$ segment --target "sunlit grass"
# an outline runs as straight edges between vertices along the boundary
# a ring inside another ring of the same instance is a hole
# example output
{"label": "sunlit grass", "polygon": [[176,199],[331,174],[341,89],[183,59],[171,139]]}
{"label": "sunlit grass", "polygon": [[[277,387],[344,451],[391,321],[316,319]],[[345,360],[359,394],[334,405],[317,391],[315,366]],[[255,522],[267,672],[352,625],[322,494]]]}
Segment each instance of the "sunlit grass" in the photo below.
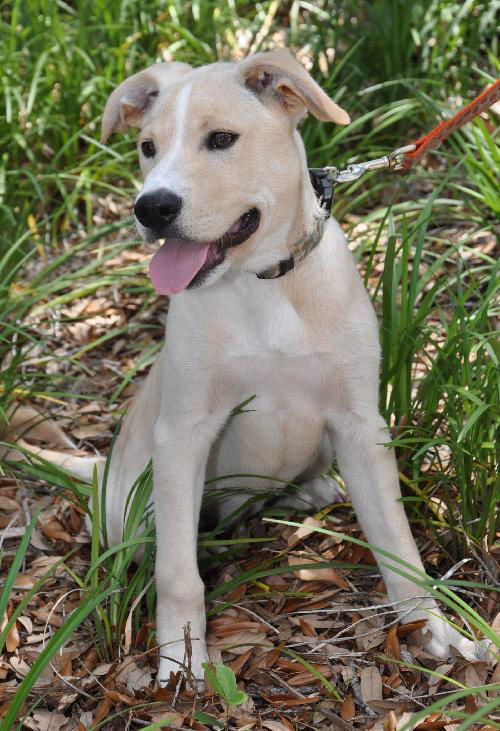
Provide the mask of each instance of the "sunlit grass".
{"label": "sunlit grass", "polygon": [[[157,60],[173,58],[197,65],[267,48],[273,42],[284,40],[308,62],[323,87],[350,113],[354,123],[342,129],[307,119],[303,133],[311,166],[338,164],[379,156],[421,135],[491,82],[498,68],[494,4],[429,0],[416,4],[379,0],[247,3],[204,0],[180,2],[98,0],[94,2],[15,1],[2,9],[0,137],[0,435],[11,407],[30,398],[50,413],[50,404],[92,397],[80,392],[78,373],[93,374],[84,357],[100,346],[145,327],[139,318],[63,357],[72,359],[71,378],[46,372],[46,365],[56,358],[36,320],[80,298],[114,286],[140,292],[146,306],[153,296],[136,263],[106,268],[106,262],[133,245],[121,230],[127,220],[105,223],[95,219],[111,197],[118,209],[127,205],[138,184],[133,134],[104,147],[99,141],[100,116],[107,96],[119,79]],[[454,561],[492,546],[498,526],[497,437],[499,416],[497,344],[493,322],[498,313],[497,261],[493,251],[478,245],[477,231],[491,237],[498,212],[498,150],[493,117],[479,119],[454,135],[432,160],[406,177],[378,173],[336,189],[334,212],[351,235],[354,252],[380,316],[383,350],[381,408],[394,429],[392,443],[397,447],[406,508],[415,527],[429,528]],[[93,511],[91,561],[85,576],[70,575],[81,591],[81,605],[55,633],[23,682],[0,728],[10,731],[43,668],[79,625],[90,621],[101,660],[115,659],[130,626],[135,633],[144,619],[154,620],[153,527],[143,525],[152,480],[148,471],[136,483],[121,545],[111,548],[98,540],[104,531],[102,509]],[[277,559],[244,571],[237,562],[247,543],[227,536],[225,524],[200,534],[201,568],[206,572],[225,563],[238,566],[234,578],[210,591],[211,600],[248,581],[255,582],[285,570]],[[8,474],[41,481],[85,506],[95,489],[32,457],[21,465],[5,465]],[[0,608],[5,608],[11,586],[26,554],[31,525],[5,578]],[[0,640],[55,569],[54,565],[18,603]],[[124,373],[108,397],[116,402],[135,373],[137,364]],[[84,250],[97,252],[83,267],[71,267],[75,257]],[[446,590],[439,597],[460,612],[460,596]],[[428,708],[437,711],[454,701],[453,693]],[[141,367],[153,359],[155,346],[141,355]],[[147,650],[155,648],[154,631],[148,631]],[[495,709],[487,702],[476,721]],[[35,352],[40,365],[25,365]],[[456,714],[465,730],[472,722]],[[139,546],[144,552],[138,563],[133,563]],[[464,235],[452,238],[450,231],[462,229]]]}

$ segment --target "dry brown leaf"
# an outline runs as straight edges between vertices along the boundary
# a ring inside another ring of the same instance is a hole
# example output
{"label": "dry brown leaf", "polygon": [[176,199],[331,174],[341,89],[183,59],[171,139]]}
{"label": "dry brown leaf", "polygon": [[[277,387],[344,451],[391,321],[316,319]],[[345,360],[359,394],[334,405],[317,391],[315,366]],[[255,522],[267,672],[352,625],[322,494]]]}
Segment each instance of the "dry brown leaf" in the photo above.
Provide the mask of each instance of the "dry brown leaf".
{"label": "dry brown leaf", "polygon": [[20,510],[20,504],[15,500],[6,496],[0,495],[0,510],[7,512],[12,512]]}
{"label": "dry brown leaf", "polygon": [[405,638],[410,634],[425,627],[427,623],[427,619],[423,619],[418,621],[410,622],[405,624],[397,625],[396,633],[398,638]]}
{"label": "dry brown leaf", "polygon": [[382,628],[373,625],[368,617],[354,626],[354,634],[356,638],[356,644],[359,650],[367,651],[376,647],[383,643],[384,639]]}
{"label": "dry brown leaf", "polygon": [[112,690],[106,690],[106,697],[115,703],[122,703],[128,705],[134,705],[136,702],[134,698],[118,691]]}
{"label": "dry brown leaf", "polygon": [[271,696],[261,692],[261,696],[271,704],[277,706],[285,706],[289,707],[309,704],[318,702],[322,700],[319,696],[300,698],[291,695],[283,694],[277,694]]}
{"label": "dry brown leaf", "polygon": [[238,674],[249,659],[253,653],[253,648],[238,656],[233,660],[229,664],[234,673]]}
{"label": "dry brown leaf", "polygon": [[340,714],[341,718],[345,721],[349,721],[353,719],[356,714],[355,707],[354,697],[351,693],[347,693],[341,705],[340,710]]}
{"label": "dry brown leaf", "polygon": [[[494,670],[490,679],[490,684],[499,683],[500,681],[500,662],[498,662]],[[489,694],[491,697],[491,692]],[[493,697],[495,697],[494,694]]]}
{"label": "dry brown leaf", "polygon": [[307,685],[312,685],[316,684],[321,683],[321,679],[316,676],[307,670],[303,670],[303,671],[294,675],[287,680],[288,684],[292,687],[299,687]]}
{"label": "dry brown leaf", "polygon": [[491,628],[497,633],[500,633],[500,612],[498,612],[494,618],[491,624]]}
{"label": "dry brown leaf", "polygon": [[387,731],[397,731],[397,726],[398,720],[396,714],[391,710],[388,715],[387,719],[385,721],[384,726],[384,730]]}
{"label": "dry brown leaf", "polygon": [[18,617],[17,622],[23,626],[25,630],[29,633],[33,633],[33,625],[32,621],[29,617],[22,615]]}
{"label": "dry brown leaf", "polygon": [[450,723],[449,719],[445,719],[440,716],[440,714],[431,714],[428,719],[425,720],[419,724],[415,727],[415,731],[433,731],[443,729]]}
{"label": "dry brown leaf", "polygon": [[31,610],[31,614],[42,621],[47,622],[51,626],[57,627],[61,627],[63,623],[62,617],[54,612],[50,614],[50,609],[46,607],[35,610]]}
{"label": "dry brown leaf", "polygon": [[296,577],[304,581],[311,581],[330,582],[342,589],[348,590],[349,586],[341,574],[335,569],[331,567],[325,568],[320,568],[322,562],[314,556],[309,556],[303,552],[299,552],[303,555],[297,556],[288,556],[288,562],[291,567],[310,564],[318,562],[318,569],[298,569],[293,572]]}
{"label": "dry brown leaf", "polygon": [[17,622],[15,622],[11,628],[7,636],[6,641],[6,648],[9,653],[13,652],[19,647],[20,643],[20,637],[19,632],[17,626]]}
{"label": "dry brown leaf", "polygon": [[[60,561],[60,557],[56,556],[43,556],[33,561],[31,565],[31,570],[27,572],[18,574],[16,578],[15,586],[22,588],[33,588],[39,578],[41,578],[49,569],[51,565]],[[58,567],[55,571],[54,575],[59,576],[65,571],[62,567]],[[36,611],[31,611],[31,613],[36,615]]]}
{"label": "dry brown leaf", "polygon": [[69,727],[70,719],[62,714],[45,710],[36,710],[30,718],[23,723],[35,731],[60,731],[65,727]]}
{"label": "dry brown leaf", "polygon": [[307,637],[317,637],[317,633],[311,624],[307,620],[302,617],[299,618],[299,623],[303,633]]}
{"label": "dry brown leaf", "polygon": [[[397,635],[397,626],[395,625],[390,628],[385,641],[385,654],[389,657],[399,660],[400,658],[400,648],[399,641]],[[396,672],[398,666],[395,664],[390,664],[391,672]]]}
{"label": "dry brown leaf", "polygon": [[257,632],[268,631],[262,623],[250,621],[241,621],[237,622],[233,622],[215,627],[214,633],[219,637],[227,636],[240,631],[247,630]]}
{"label": "dry brown leaf", "polygon": [[24,660],[20,658],[16,655],[12,655],[9,660],[12,667],[17,674],[23,677],[29,672],[30,668],[28,664]]}
{"label": "dry brown leaf", "polygon": [[262,633],[244,631],[236,632],[230,635],[220,638],[211,639],[210,643],[211,647],[215,647],[221,650],[229,651],[234,654],[243,654],[257,645],[259,645],[271,648],[273,647],[266,639],[266,635]]}
{"label": "dry brown leaf", "polygon": [[140,667],[133,656],[125,656],[115,674],[115,680],[126,687],[128,691],[132,694],[141,689],[152,685],[152,675],[149,666]]}
{"label": "dry brown leaf", "polygon": [[106,717],[108,713],[112,706],[112,702],[109,697],[104,697],[99,703],[96,709],[94,720],[94,724],[96,725]]}
{"label": "dry brown leaf", "polygon": [[97,422],[95,423],[78,427],[72,430],[72,435],[78,439],[82,440],[95,437],[99,437],[108,432],[110,428],[109,423],[105,422]]}
{"label": "dry brown leaf", "polygon": [[312,517],[305,518],[301,527],[296,529],[288,538],[287,541],[288,545],[290,548],[294,546],[301,540],[309,535],[314,532],[314,528],[324,528],[324,522],[316,519]]}
{"label": "dry brown leaf", "polygon": [[382,677],[377,667],[373,666],[369,666],[362,669],[360,673],[360,686],[361,696],[364,702],[367,703],[372,700],[382,700]]}
{"label": "dry brown leaf", "polygon": [[41,530],[45,537],[53,541],[62,540],[68,543],[72,543],[73,541],[72,537],[66,532],[61,524],[53,518],[41,526]]}
{"label": "dry brown leaf", "polygon": [[289,727],[285,726],[281,721],[269,720],[262,722],[262,728],[267,729],[270,731],[289,731]]}

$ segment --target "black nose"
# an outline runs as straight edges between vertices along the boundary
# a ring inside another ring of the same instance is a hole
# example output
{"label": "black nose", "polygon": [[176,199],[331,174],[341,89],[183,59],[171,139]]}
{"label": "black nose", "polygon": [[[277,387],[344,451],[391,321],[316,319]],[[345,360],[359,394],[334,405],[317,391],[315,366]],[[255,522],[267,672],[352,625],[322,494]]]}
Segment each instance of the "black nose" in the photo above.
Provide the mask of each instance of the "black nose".
{"label": "black nose", "polygon": [[137,200],[134,207],[134,213],[139,222],[144,226],[161,234],[162,229],[173,221],[180,212],[182,205],[182,199],[175,194],[165,189],[160,189],[152,193],[147,193],[140,196]]}

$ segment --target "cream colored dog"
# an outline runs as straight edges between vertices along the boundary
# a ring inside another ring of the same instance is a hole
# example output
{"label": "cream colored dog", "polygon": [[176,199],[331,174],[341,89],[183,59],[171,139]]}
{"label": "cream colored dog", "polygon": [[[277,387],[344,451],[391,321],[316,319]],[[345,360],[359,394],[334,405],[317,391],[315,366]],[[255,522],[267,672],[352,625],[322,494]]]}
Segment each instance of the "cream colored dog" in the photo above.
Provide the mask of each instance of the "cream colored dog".
{"label": "cream colored dog", "polygon": [[[189,621],[193,640],[192,669],[196,678],[203,678],[202,662],[206,661],[204,587],[197,568],[197,530],[205,479],[232,474],[259,474],[302,483],[315,509],[335,500],[335,482],[320,477],[335,455],[367,541],[398,556],[420,573],[424,569],[402,505],[394,453],[382,445],[390,438],[378,408],[379,341],[376,318],[341,229],[319,205],[308,174],[303,142],[295,127],[307,111],[323,121],[347,124],[349,119],[286,50],[257,54],[238,63],[219,63],[195,69],[181,63],[157,64],[123,82],[112,94],[103,113],[103,142],[114,132],[139,127],[138,148],[144,183],[134,205],[139,234],[149,241],[164,240],[149,268],[157,292],[171,295],[165,345],[126,418],[113,453],[107,487],[108,535],[111,543],[120,542],[128,490],[151,458],[154,466],[154,503],[157,539],[157,634],[161,658],[158,678],[163,684],[184,662],[183,628]],[[382,554],[380,565],[390,599],[401,610],[405,622],[423,616],[428,620],[428,650],[445,658],[451,645],[473,660],[480,650],[445,622],[432,598],[419,598],[419,587],[390,568],[394,564]],[[231,416],[234,407],[255,393],[252,411]],[[240,485],[269,488],[261,479],[243,478]],[[286,275],[276,277],[283,262],[296,263]],[[247,497],[225,506],[228,513]]]}

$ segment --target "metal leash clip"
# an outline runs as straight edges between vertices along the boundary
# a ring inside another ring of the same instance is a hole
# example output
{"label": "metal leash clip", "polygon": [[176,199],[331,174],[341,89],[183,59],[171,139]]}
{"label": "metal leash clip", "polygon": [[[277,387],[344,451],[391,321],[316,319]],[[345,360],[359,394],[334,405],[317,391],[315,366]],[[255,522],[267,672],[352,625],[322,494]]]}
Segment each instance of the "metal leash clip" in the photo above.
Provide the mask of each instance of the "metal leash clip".
{"label": "metal leash clip", "polygon": [[352,163],[342,170],[335,167],[330,167],[326,166],[324,169],[332,183],[337,183],[350,182],[356,180],[369,171],[383,169],[399,170],[403,167],[404,155],[408,152],[413,151],[417,146],[413,144],[398,148],[389,154],[379,158],[360,163]]}

